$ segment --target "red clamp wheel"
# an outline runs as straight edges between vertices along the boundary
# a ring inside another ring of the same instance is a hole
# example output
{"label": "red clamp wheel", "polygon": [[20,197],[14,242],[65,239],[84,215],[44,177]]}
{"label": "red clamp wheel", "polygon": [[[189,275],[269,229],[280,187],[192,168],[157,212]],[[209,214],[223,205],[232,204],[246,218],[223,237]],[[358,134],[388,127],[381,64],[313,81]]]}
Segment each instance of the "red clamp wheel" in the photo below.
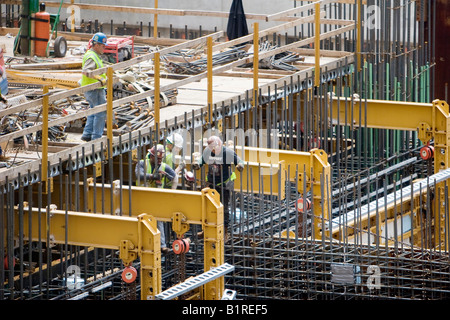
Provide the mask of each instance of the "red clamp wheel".
{"label": "red clamp wheel", "polygon": [[178,239],[173,242],[172,247],[175,254],[179,254],[186,253],[189,251],[189,243],[190,243],[189,239]]}
{"label": "red clamp wheel", "polygon": [[423,160],[428,160],[433,158],[434,156],[434,147],[430,145],[425,145],[427,146],[423,146],[420,150],[420,155]]}
{"label": "red clamp wheel", "polygon": [[137,271],[135,268],[131,266],[126,266],[122,273],[122,280],[127,283],[131,283],[135,281],[137,276]]}
{"label": "red clamp wheel", "polygon": [[306,203],[304,206],[304,200],[303,198],[299,198],[297,201],[297,210],[299,213],[303,213],[305,209],[306,210],[310,210],[311,208],[311,201],[308,199],[306,199]]}

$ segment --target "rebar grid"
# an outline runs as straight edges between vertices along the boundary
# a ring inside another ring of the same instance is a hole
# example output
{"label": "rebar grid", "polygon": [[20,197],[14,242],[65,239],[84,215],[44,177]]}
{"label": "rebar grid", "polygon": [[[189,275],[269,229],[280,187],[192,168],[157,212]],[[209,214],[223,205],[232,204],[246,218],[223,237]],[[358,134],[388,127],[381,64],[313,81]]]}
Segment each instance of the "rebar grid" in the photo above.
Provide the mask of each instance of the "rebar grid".
{"label": "rebar grid", "polygon": [[[450,292],[448,276],[449,270],[449,254],[425,250],[407,249],[399,250],[349,244],[344,246],[326,241],[308,240],[299,240],[297,245],[281,239],[274,239],[256,242],[245,239],[238,240],[235,238],[232,246],[234,250],[231,254],[227,247],[227,258],[235,262],[236,272],[227,278],[227,288],[236,290],[241,299],[392,299],[448,299]],[[357,266],[359,271],[353,275],[353,283],[345,283],[333,282],[332,266],[338,264]],[[374,274],[367,271],[375,266],[379,269],[379,287],[373,286]]]}

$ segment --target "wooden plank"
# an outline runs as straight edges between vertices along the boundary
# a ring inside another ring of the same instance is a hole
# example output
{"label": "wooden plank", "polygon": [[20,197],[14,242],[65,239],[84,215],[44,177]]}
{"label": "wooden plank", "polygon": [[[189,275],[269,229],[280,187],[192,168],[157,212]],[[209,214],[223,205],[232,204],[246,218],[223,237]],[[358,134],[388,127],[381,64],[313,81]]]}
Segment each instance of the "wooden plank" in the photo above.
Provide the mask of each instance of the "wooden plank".
{"label": "wooden plank", "polygon": [[[81,10],[108,11],[127,13],[154,14],[159,15],[184,16],[198,16],[224,18],[228,18],[230,12],[224,12],[214,11],[174,9],[150,8],[123,6],[102,5],[96,4],[88,4],[76,3],[72,4],[68,3],[63,3],[62,7],[66,8],[72,5],[77,5]],[[266,20],[267,15],[263,14],[246,13],[247,19],[258,20]],[[51,7],[59,7],[61,3],[57,2],[46,2],[46,6]],[[287,18],[284,17],[277,19],[282,21]]]}
{"label": "wooden plank", "polygon": [[308,11],[309,10],[314,9],[315,5],[320,2],[321,6],[328,4],[335,1],[336,0],[320,0],[312,3],[291,9],[290,9],[270,15],[267,16],[266,21],[275,21],[281,18],[286,16],[295,14]]}
{"label": "wooden plank", "polygon": [[[322,57],[331,57],[338,58],[346,56],[347,56],[354,53],[350,52],[344,51],[324,50],[322,48],[320,52]],[[315,52],[315,50],[313,49],[299,48],[292,48],[291,51],[297,53],[304,55],[313,56]]]}
{"label": "wooden plank", "polygon": [[[225,31],[220,31],[215,33],[184,42],[170,47],[161,49],[158,51],[153,52],[140,56],[131,59],[126,61],[117,63],[112,66],[113,70],[117,70],[122,69],[135,64],[153,59],[155,52],[159,52],[161,56],[170,53],[185,49],[190,48],[197,46],[201,44],[206,44],[207,37],[211,37],[215,40],[220,38],[225,35]],[[98,69],[90,73],[90,76],[98,75],[106,72],[107,67]]]}
{"label": "wooden plank", "polygon": [[[306,23],[314,22],[314,15],[305,17],[298,18],[294,21],[290,22],[263,30],[258,33],[259,37],[261,38],[267,35],[271,35],[271,34],[292,28],[301,24]],[[233,46],[249,41],[253,40],[253,32],[251,34],[232,40],[222,43],[214,45],[213,51],[219,51],[229,47]],[[326,16],[325,10],[320,13],[321,18]]]}
{"label": "wooden plank", "polygon": [[46,63],[24,64],[12,64],[8,67],[11,69],[20,70],[59,70],[76,69],[80,69],[82,64],[82,60],[78,60],[80,61],[74,61],[64,62],[66,61],[58,62]]}

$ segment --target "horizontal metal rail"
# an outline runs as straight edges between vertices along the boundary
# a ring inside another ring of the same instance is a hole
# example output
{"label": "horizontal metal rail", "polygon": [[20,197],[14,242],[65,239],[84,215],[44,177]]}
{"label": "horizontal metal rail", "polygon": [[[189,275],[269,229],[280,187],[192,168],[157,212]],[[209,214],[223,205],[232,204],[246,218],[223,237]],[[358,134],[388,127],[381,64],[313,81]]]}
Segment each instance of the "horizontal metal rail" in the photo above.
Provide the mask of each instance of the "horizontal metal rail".
{"label": "horizontal metal rail", "polygon": [[421,192],[427,188],[429,184],[433,184],[442,182],[450,178],[450,168],[432,175],[425,179],[414,183],[388,195],[363,206],[355,210],[350,211],[343,215],[333,218],[330,222],[326,222],[325,225],[326,230],[330,230],[333,232],[339,228],[343,221],[348,225],[359,220],[369,218],[371,214],[377,210],[377,208],[384,208],[394,204],[397,199],[409,199],[413,193]]}
{"label": "horizontal metal rail", "polygon": [[225,275],[233,271],[234,271],[235,267],[227,263],[225,263],[202,274],[189,279],[166,290],[155,296],[155,300],[171,300],[183,294],[193,290],[209,282]]}

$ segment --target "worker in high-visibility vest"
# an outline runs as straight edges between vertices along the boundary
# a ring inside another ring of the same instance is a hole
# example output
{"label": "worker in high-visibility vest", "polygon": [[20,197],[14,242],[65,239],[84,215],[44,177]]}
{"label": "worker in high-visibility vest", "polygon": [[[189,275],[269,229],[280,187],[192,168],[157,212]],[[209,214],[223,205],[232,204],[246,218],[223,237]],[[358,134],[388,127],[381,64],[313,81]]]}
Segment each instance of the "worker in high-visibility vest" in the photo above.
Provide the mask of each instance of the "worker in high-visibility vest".
{"label": "worker in high-visibility vest", "polygon": [[192,167],[194,170],[198,170],[203,164],[208,164],[208,169],[207,182],[210,187],[213,188],[219,192],[221,201],[224,207],[224,219],[225,235],[228,236],[229,226],[229,206],[231,191],[234,190],[234,180],[237,178],[235,173],[231,168],[232,163],[240,173],[244,168],[244,163],[233,150],[224,146],[222,140],[217,136],[212,136],[207,139],[207,146],[199,159],[194,159]]}
{"label": "worker in high-visibility vest", "polygon": [[[144,186],[160,188],[170,188],[170,183],[175,179],[176,175],[170,166],[163,161],[165,154],[164,145],[158,144],[152,147],[148,152],[144,160],[140,160],[135,167],[136,181],[136,186]],[[161,220],[157,222],[157,227],[160,232],[161,246],[161,252],[165,254],[169,252],[169,250],[166,245],[164,224]]]}
{"label": "worker in high-visibility vest", "polygon": [[171,187],[172,189],[176,189],[178,185],[178,175],[182,172],[186,165],[183,159],[176,165],[175,160],[175,156],[180,153],[183,147],[184,140],[182,136],[178,133],[174,132],[166,138],[165,157],[164,162],[168,165],[174,170],[176,175],[174,180],[168,184],[168,187]]}
{"label": "worker in high-visibility vest", "polygon": [[[85,86],[100,81],[102,85],[101,87],[88,91],[84,93],[86,99],[89,103],[91,109],[92,108],[106,103],[106,74],[104,73],[100,75],[92,76],[89,74],[95,70],[103,67],[103,62],[100,57],[104,52],[107,42],[107,38],[105,34],[99,32],[94,35],[91,40],[92,42],[92,47],[84,54],[82,64],[82,73],[81,86]],[[81,140],[86,141],[94,140],[102,137],[105,126],[106,114],[106,110],[98,113],[88,116],[83,132]]]}

